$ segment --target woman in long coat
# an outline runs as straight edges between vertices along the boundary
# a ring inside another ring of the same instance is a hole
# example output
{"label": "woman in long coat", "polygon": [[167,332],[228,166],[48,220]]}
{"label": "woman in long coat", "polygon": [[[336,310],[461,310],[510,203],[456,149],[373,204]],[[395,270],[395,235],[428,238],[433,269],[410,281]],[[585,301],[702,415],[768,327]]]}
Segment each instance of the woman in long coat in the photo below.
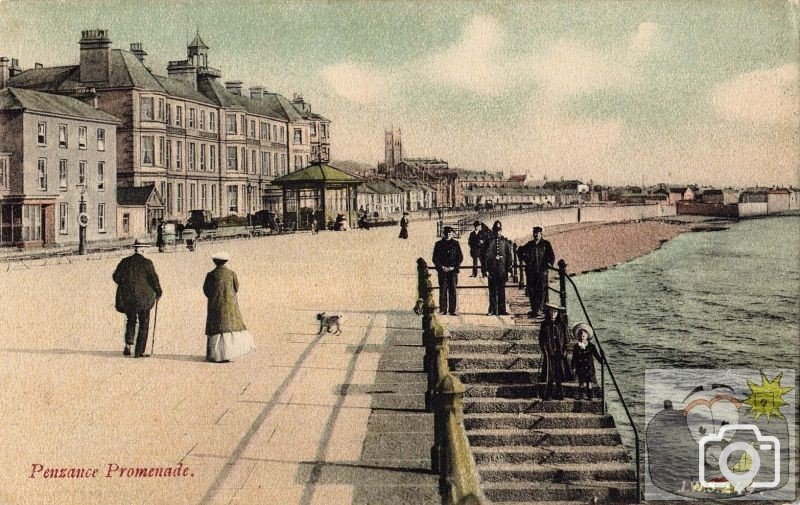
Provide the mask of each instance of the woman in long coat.
{"label": "woman in long coat", "polygon": [[404,212],[402,217],[400,221],[400,231],[399,238],[404,239],[408,239],[408,226],[409,222],[408,213]]}
{"label": "woman in long coat", "polygon": [[227,253],[217,253],[212,258],[217,267],[206,275],[203,287],[204,293],[208,300],[205,333],[207,337],[206,360],[213,362],[224,362],[231,361],[254,350],[254,346],[252,337],[245,327],[239,308],[236,295],[239,287],[237,276],[234,272],[225,266],[230,257]]}
{"label": "woman in long coat", "polygon": [[560,314],[561,308],[548,303],[545,307],[546,314],[539,331],[539,342],[542,354],[542,368],[540,374],[540,382],[547,382],[542,396],[544,400],[554,399],[559,400],[563,399],[562,382],[569,380],[570,372],[567,365],[566,356],[568,342],[565,329]]}

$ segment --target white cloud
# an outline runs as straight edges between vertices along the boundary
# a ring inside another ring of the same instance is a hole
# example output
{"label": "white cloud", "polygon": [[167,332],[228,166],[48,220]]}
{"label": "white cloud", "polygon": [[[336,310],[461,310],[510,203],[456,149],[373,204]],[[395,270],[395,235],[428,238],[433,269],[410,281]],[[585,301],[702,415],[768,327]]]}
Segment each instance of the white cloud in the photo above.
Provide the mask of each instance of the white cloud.
{"label": "white cloud", "polygon": [[792,63],[775,68],[745,73],[718,85],[712,91],[710,99],[713,108],[718,115],[729,120],[760,125],[783,123],[797,120],[800,115],[800,93],[798,64]]}
{"label": "white cloud", "polygon": [[660,28],[658,24],[651,22],[642,22],[631,40],[629,48],[634,59],[638,59],[643,57],[650,53],[660,33]]}
{"label": "white cloud", "polygon": [[485,15],[480,15],[473,18],[464,31],[460,40],[454,45],[428,59],[423,66],[425,73],[441,83],[448,84],[461,89],[488,95],[496,95],[503,92],[510,83],[509,76],[501,61],[506,35],[496,18]]}
{"label": "white cloud", "polygon": [[389,90],[389,80],[382,72],[365,65],[347,62],[343,62],[325,67],[322,71],[322,76],[327,85],[331,87],[336,93],[353,102],[364,104],[375,103],[387,97]]}

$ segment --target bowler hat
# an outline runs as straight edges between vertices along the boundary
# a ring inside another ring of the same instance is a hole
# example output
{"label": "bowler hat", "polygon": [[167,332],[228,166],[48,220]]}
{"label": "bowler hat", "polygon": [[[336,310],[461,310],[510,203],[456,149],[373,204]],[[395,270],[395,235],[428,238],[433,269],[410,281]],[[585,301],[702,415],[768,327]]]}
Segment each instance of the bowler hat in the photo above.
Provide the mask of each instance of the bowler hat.
{"label": "bowler hat", "polygon": [[572,331],[573,337],[577,340],[579,340],[579,333],[582,331],[586,331],[588,334],[588,339],[590,340],[594,337],[594,332],[592,327],[586,323],[578,323],[573,327]]}
{"label": "bowler hat", "polygon": [[450,226],[445,226],[443,229],[443,234],[452,233],[454,232],[454,229]]}
{"label": "bowler hat", "polygon": [[534,226],[532,231],[535,233],[537,232],[541,232],[543,231],[542,227],[538,226]]}
{"label": "bowler hat", "polygon": [[477,220],[475,222],[474,220],[473,226],[477,227],[481,225],[481,222]]}

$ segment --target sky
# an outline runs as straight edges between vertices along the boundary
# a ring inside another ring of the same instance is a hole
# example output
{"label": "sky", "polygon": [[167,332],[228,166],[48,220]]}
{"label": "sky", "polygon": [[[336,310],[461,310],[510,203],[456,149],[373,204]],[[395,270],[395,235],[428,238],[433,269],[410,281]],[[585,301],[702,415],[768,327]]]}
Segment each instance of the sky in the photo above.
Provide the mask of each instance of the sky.
{"label": "sky", "polygon": [[332,158],[376,164],[383,161],[384,129],[401,128],[405,157],[439,157],[460,168],[530,174],[535,179],[575,178],[606,184],[690,183],[721,186],[800,185],[800,0],[584,1],[396,1],[262,2],[245,0],[229,4],[216,1],[74,1],[0,0],[0,55],[18,58],[23,68],[77,63],[81,29],[108,28],[114,47],[128,49],[130,42],[141,42],[148,53],[147,65],[164,75],[167,61],[185,58],[185,46],[197,30],[210,49],[209,65],[222,70],[224,80],[242,80],[245,87],[260,85],[291,98],[297,92],[320,113],[332,120]]}

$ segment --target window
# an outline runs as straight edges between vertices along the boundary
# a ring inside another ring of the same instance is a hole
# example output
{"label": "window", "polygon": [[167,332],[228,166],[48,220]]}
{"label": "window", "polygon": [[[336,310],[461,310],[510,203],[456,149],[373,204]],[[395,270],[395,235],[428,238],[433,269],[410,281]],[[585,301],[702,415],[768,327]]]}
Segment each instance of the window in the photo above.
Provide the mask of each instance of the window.
{"label": "window", "polygon": [[104,183],[105,165],[103,161],[98,162],[97,169],[97,187],[98,191],[104,191]]}
{"label": "window", "polygon": [[165,153],[165,165],[167,169],[171,168],[172,164],[172,141],[170,140],[166,140]]}
{"label": "window", "polygon": [[68,148],[68,132],[66,124],[59,124],[59,148]]}
{"label": "window", "polygon": [[0,158],[0,189],[7,189],[10,187],[9,174],[9,162],[8,158]]}
{"label": "window", "polygon": [[177,171],[182,169],[182,141],[176,141],[175,163],[175,167]]}
{"label": "window", "polygon": [[37,143],[40,145],[46,145],[47,124],[43,122],[38,123]]}
{"label": "window", "polygon": [[22,205],[22,240],[25,241],[42,240],[42,205]]}
{"label": "window", "polygon": [[168,125],[171,124],[172,118],[172,105],[168,103],[166,106],[165,113],[165,121]]}
{"label": "window", "polygon": [[147,165],[154,165],[154,137],[150,136],[141,136],[142,148],[142,164]]}
{"label": "window", "polygon": [[59,203],[59,215],[58,219],[59,225],[59,234],[68,234],[68,214],[69,208],[68,203],[64,202]]}
{"label": "window", "polygon": [[252,173],[256,173],[257,165],[257,153],[254,149],[251,152],[251,157],[250,172]]}
{"label": "window", "polygon": [[275,153],[274,156],[273,170],[276,172],[276,175],[280,175],[278,173],[279,161],[279,157],[278,153]]}
{"label": "window", "polygon": [[294,138],[293,143],[296,144],[302,144],[302,130],[300,129],[294,129]]}
{"label": "window", "polygon": [[46,165],[47,160],[41,157],[38,161],[38,173],[39,189],[43,191],[47,191],[47,174]]}
{"label": "window", "polygon": [[191,128],[196,128],[196,109],[192,108],[189,108],[189,112],[188,127]]}
{"label": "window", "polygon": [[176,201],[177,212],[182,214],[183,210],[183,184],[179,182],[176,186],[177,190]]}
{"label": "window", "polygon": [[237,170],[237,147],[227,147],[227,161],[226,168],[233,171]]}
{"label": "window", "polygon": [[140,97],[140,120],[154,120],[153,98],[151,97]]}
{"label": "window", "polygon": [[86,184],[86,161],[79,161],[78,180],[78,184]]}
{"label": "window", "polygon": [[206,145],[201,143],[200,147],[199,168],[202,172],[206,170]]}
{"label": "window", "polygon": [[279,130],[279,138],[281,143],[285,143],[285,129],[282,125]]}
{"label": "window", "polygon": [[96,138],[97,136],[97,150],[100,151],[105,151],[105,130],[103,129],[97,129]]}
{"label": "window", "polygon": [[79,141],[78,148],[82,150],[87,149],[87,127],[81,125],[78,129],[78,143]]}
{"label": "window", "polygon": [[295,171],[300,170],[302,167],[302,156],[295,155],[294,158],[294,167]]}
{"label": "window", "polygon": [[285,174],[287,169],[286,156],[285,154],[281,154],[281,161],[280,166],[282,175],[283,174]]}
{"label": "window", "polygon": [[247,120],[246,115],[242,115],[241,118],[241,132],[239,132],[243,135],[246,135],[247,131]]}
{"label": "window", "polygon": [[233,114],[226,114],[226,132],[229,134],[237,134],[237,129],[236,116]]}
{"label": "window", "polygon": [[203,183],[200,187],[200,208],[204,210],[208,209],[207,208],[207,185]]}
{"label": "window", "polygon": [[241,167],[243,172],[247,174],[248,165],[248,161],[246,148],[242,147],[241,150]]}
{"label": "window", "polygon": [[268,133],[269,129],[267,124],[265,122],[261,122],[260,125],[259,132],[259,136],[260,140],[266,140],[267,138]]}
{"label": "window", "polygon": [[196,164],[196,147],[195,143],[191,142],[188,145],[188,155],[187,159],[188,165],[188,170],[195,170]]}
{"label": "window", "polygon": [[212,184],[210,189],[211,193],[211,210],[212,212],[216,212],[216,189],[215,184]]}
{"label": "window", "polygon": [[269,164],[270,158],[269,153],[265,152],[262,152],[261,155],[261,172],[260,170],[261,175],[268,175],[269,173]]}
{"label": "window", "polygon": [[251,120],[250,123],[249,137],[253,138],[257,138],[256,135],[256,122],[253,120]]}
{"label": "window", "polygon": [[209,128],[212,132],[216,130],[216,119],[215,112],[210,112],[209,115]]}
{"label": "window", "polygon": [[196,193],[196,184],[194,183],[190,183],[189,186],[189,205],[188,210],[196,209],[196,197],[195,199]]}
{"label": "window", "polygon": [[175,122],[176,126],[181,127],[183,126],[183,122],[182,107],[180,106],[176,106],[176,113]]}
{"label": "window", "polygon": [[312,136],[316,136],[317,134],[317,123],[315,122],[311,122],[310,125],[310,135]]}
{"label": "window", "polygon": [[105,232],[105,203],[99,203],[97,210],[97,228],[99,232]]}
{"label": "window", "polygon": [[68,186],[67,169],[67,160],[63,159],[59,161],[59,190],[66,190]]}
{"label": "window", "polygon": [[199,129],[204,131],[205,127],[205,111],[201,109],[199,119]]}
{"label": "window", "polygon": [[216,146],[214,145],[210,145],[209,148],[209,169],[211,172],[215,171],[216,165]]}
{"label": "window", "polygon": [[273,125],[272,130],[272,140],[276,141],[276,142],[278,141],[277,126],[275,125]]}
{"label": "window", "polygon": [[166,191],[165,196],[167,212],[169,215],[173,214],[173,210],[172,189],[172,183],[166,183]]}
{"label": "window", "polygon": [[163,137],[159,137],[159,165],[161,166],[165,166],[165,156],[166,152],[165,145],[165,138]]}
{"label": "window", "polygon": [[122,216],[122,232],[126,235],[130,233],[130,214],[125,212]]}
{"label": "window", "polygon": [[236,213],[238,210],[238,186],[228,186],[228,201],[229,207],[228,209],[229,213]]}
{"label": "window", "polygon": [[163,122],[165,118],[165,101],[163,98],[159,98],[158,101],[158,120]]}

